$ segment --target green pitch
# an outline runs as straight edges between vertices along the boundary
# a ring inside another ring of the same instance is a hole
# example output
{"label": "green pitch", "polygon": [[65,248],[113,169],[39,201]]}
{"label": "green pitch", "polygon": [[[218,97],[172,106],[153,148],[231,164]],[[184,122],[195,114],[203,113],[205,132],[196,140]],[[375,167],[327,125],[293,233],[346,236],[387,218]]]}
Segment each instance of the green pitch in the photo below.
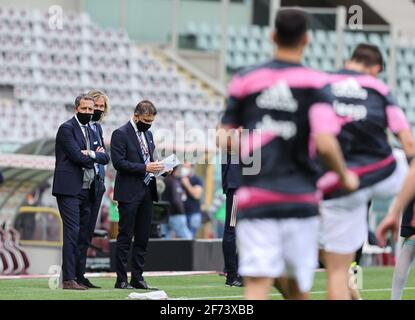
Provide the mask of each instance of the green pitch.
{"label": "green pitch", "polygon": [[[118,290],[113,288],[115,279],[107,278],[92,278],[92,282],[102,287],[102,289],[89,290],[81,292],[71,291],[65,291],[60,289],[54,290],[48,289],[48,279],[18,280],[0,280],[0,300],[57,300],[113,300],[118,299],[125,300],[130,292],[144,292],[141,290]],[[171,299],[243,299],[243,288],[226,288],[224,284],[225,278],[218,275],[213,274],[211,275],[173,276],[163,277],[147,277],[146,280],[152,286],[157,287],[165,291]],[[363,290],[361,290],[362,298],[376,300],[383,299],[389,299],[390,295],[391,282],[393,269],[389,267],[385,268],[363,268]],[[315,278],[314,285],[311,296],[312,299],[323,299],[326,297],[325,288],[325,272],[317,272]],[[404,294],[404,299],[415,299],[415,272],[412,271]],[[275,289],[272,293],[272,299],[282,299]]]}

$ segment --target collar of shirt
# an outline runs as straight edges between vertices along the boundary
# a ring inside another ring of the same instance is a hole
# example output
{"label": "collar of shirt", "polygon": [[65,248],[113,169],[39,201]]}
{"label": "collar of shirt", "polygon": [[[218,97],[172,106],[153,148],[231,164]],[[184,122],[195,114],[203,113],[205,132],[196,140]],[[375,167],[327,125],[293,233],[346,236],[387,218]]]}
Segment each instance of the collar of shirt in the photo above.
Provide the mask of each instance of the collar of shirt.
{"label": "collar of shirt", "polygon": [[97,130],[97,126],[98,122],[94,121],[93,121],[89,122],[89,124],[90,128],[94,130],[94,131]]}
{"label": "collar of shirt", "polygon": [[137,127],[134,121],[133,122],[133,117],[132,119],[131,117],[130,122],[134,129],[136,133],[136,135],[138,135],[141,139],[146,147],[149,148],[144,132],[142,132],[138,131]]}
{"label": "collar of shirt", "polygon": [[[137,128],[136,124],[133,119],[132,117],[130,120],[130,122],[134,129],[137,135],[138,134],[140,137],[145,138],[145,136],[144,132],[140,132]],[[144,142],[146,143],[145,139]]]}
{"label": "collar of shirt", "polygon": [[81,130],[85,137],[85,131],[83,129],[85,126],[80,123],[76,115],[74,116],[81,129]]}
{"label": "collar of shirt", "polygon": [[132,117],[130,120],[130,122],[134,129],[137,134],[138,130],[136,124],[133,119]]}

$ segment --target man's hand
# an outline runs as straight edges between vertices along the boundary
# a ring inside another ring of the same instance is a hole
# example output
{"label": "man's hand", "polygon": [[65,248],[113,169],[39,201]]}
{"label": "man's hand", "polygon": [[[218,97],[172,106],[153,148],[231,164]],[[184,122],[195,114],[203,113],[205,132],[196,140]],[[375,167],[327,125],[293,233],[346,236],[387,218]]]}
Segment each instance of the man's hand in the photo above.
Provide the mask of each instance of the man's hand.
{"label": "man's hand", "polygon": [[163,170],[164,169],[164,165],[158,162],[151,162],[146,165],[146,172],[153,173],[157,173]]}
{"label": "man's hand", "polygon": [[81,153],[86,156],[89,156],[89,151],[87,150],[81,150]]}
{"label": "man's hand", "polygon": [[182,176],[181,181],[184,186],[191,186],[191,184],[189,179],[186,175],[185,177],[183,177]]}
{"label": "man's hand", "polygon": [[240,145],[241,135],[242,131],[242,127],[234,128],[226,125],[222,125],[217,128],[216,137],[216,145],[229,153],[233,151],[239,151]]}
{"label": "man's hand", "polygon": [[352,192],[358,189],[359,185],[359,177],[354,173],[350,171],[346,171],[345,175],[341,177],[341,182],[343,189],[349,192]]}
{"label": "man's hand", "polygon": [[100,146],[100,147],[97,148],[95,152],[98,152],[105,153],[105,149],[104,148]]}
{"label": "man's hand", "polygon": [[400,219],[399,215],[392,214],[388,214],[381,222],[377,228],[376,233],[376,237],[378,241],[380,246],[383,247],[386,245],[386,236],[389,231],[391,230],[394,241],[397,241],[400,224]]}

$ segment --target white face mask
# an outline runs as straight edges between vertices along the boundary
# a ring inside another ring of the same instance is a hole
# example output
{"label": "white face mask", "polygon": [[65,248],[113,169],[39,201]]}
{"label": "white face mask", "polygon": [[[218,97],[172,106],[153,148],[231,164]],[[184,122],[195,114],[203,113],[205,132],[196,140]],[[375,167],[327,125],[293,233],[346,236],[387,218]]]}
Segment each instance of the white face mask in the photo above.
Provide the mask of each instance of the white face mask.
{"label": "white face mask", "polygon": [[182,177],[189,176],[191,172],[192,171],[188,168],[185,167],[181,168],[181,175]]}

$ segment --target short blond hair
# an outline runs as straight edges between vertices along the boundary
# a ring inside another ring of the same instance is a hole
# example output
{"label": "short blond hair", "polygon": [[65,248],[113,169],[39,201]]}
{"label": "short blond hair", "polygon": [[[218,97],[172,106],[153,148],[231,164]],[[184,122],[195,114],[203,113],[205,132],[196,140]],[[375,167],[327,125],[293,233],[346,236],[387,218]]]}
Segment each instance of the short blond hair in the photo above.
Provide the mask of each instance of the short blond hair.
{"label": "short blond hair", "polygon": [[91,89],[87,94],[95,99],[95,101],[101,97],[104,98],[105,104],[105,106],[103,116],[101,119],[101,120],[109,114],[111,108],[109,103],[109,99],[107,95],[104,92],[97,89]]}

